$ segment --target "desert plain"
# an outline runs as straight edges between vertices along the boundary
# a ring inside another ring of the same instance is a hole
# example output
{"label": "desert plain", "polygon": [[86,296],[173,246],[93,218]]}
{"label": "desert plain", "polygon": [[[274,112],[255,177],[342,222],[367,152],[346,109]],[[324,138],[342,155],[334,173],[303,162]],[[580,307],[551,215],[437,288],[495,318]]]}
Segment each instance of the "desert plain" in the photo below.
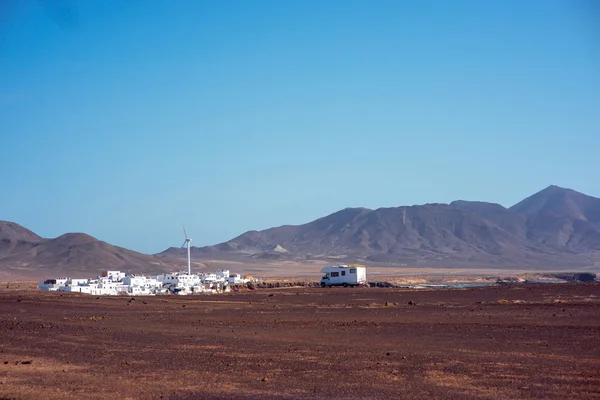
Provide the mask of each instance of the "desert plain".
{"label": "desert plain", "polygon": [[0,294],[0,399],[406,399],[600,399],[600,283],[584,283],[511,285],[464,289],[432,290],[373,288],[299,288],[240,290],[225,294],[200,296],[108,297],[44,292],[3,284]]}

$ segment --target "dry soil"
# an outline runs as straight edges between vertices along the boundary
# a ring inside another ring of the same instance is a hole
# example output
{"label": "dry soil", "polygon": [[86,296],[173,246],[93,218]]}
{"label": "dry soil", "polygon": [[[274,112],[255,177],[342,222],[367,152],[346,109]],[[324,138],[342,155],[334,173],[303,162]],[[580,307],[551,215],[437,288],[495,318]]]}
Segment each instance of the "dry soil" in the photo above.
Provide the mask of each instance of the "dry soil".
{"label": "dry soil", "polygon": [[537,285],[430,291],[371,288],[268,289],[198,297],[105,297],[0,289],[0,399],[429,399],[600,399],[600,283]]}

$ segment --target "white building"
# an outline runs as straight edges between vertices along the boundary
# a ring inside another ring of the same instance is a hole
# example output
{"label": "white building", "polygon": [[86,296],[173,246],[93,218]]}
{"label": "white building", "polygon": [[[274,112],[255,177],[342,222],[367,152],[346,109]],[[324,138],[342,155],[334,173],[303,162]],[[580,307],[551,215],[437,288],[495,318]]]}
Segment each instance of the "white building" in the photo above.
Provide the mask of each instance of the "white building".
{"label": "white building", "polygon": [[101,277],[105,277],[113,281],[121,281],[126,275],[126,273],[119,271],[103,271],[102,270]]}
{"label": "white building", "polygon": [[225,281],[229,278],[230,274],[230,271],[228,270],[219,269],[218,271],[217,269],[215,276],[216,274],[217,280],[223,281]]}
{"label": "white building", "polygon": [[231,274],[227,280],[229,284],[241,284],[246,283],[247,279],[246,281],[241,275],[236,273],[237,274]]}
{"label": "white building", "polygon": [[80,279],[66,278],[48,279],[38,283],[39,290],[49,291],[54,290],[73,293],[85,293],[95,295],[116,295],[120,294],[133,295],[147,295],[166,294],[170,293],[184,295],[206,293],[229,292],[228,280],[229,270],[219,270],[215,273],[192,274],[182,273],[166,273],[153,277],[149,277],[141,275],[129,275],[120,271],[104,271],[95,279]]}
{"label": "white building", "polygon": [[199,275],[194,274],[180,273],[166,273],[157,276],[155,279],[163,285],[174,285],[178,287],[194,286],[203,282]]}
{"label": "white building", "polygon": [[56,291],[67,282],[69,278],[57,278],[53,279],[49,279],[42,281],[41,280],[38,284],[38,288],[41,290],[48,291]]}
{"label": "white building", "polygon": [[200,279],[204,282],[214,282],[218,281],[217,275],[214,273],[203,273],[199,275]]}

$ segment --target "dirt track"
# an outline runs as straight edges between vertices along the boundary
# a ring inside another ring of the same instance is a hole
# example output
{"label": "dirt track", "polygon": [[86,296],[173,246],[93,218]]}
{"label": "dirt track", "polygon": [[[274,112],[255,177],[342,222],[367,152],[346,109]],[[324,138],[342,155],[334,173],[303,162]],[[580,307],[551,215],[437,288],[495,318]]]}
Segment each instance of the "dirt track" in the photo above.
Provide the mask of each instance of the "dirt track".
{"label": "dirt track", "polygon": [[526,398],[567,399],[600,398],[600,284],[539,285],[439,291],[421,291],[353,288],[264,290],[203,297],[101,298],[65,294],[0,292],[0,399],[253,399],[321,398],[334,399],[386,399],[401,398],[424,399],[522,399]]}

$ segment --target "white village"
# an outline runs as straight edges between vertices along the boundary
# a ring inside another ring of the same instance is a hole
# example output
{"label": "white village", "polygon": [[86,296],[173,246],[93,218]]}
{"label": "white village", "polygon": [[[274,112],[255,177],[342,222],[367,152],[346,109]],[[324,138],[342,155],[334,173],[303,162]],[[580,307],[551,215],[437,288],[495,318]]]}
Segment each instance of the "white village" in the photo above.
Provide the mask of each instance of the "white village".
{"label": "white village", "polygon": [[184,227],[185,242],[182,247],[187,246],[187,272],[179,272],[165,273],[154,276],[131,274],[116,270],[110,270],[102,271],[100,275],[94,278],[84,278],[80,279],[68,277],[47,279],[38,283],[38,289],[45,291],[55,291],[96,295],[167,295],[171,294],[180,295],[226,293],[231,291],[231,285],[253,282],[258,283],[263,280],[237,274],[231,274],[229,270],[220,269],[213,273],[204,273],[192,274],[191,269],[190,244],[192,239],[188,238]]}
{"label": "white village", "polygon": [[243,277],[239,274],[230,274],[228,270],[218,270],[214,273],[203,273],[195,274],[182,272],[166,273],[157,276],[131,275],[121,271],[103,271],[97,278],[86,278],[80,279],[67,277],[47,279],[38,283],[38,289],[45,291],[55,291],[81,293],[96,295],[167,295],[171,294],[182,295],[224,293],[231,291],[230,285],[251,282],[260,282],[259,278]]}

